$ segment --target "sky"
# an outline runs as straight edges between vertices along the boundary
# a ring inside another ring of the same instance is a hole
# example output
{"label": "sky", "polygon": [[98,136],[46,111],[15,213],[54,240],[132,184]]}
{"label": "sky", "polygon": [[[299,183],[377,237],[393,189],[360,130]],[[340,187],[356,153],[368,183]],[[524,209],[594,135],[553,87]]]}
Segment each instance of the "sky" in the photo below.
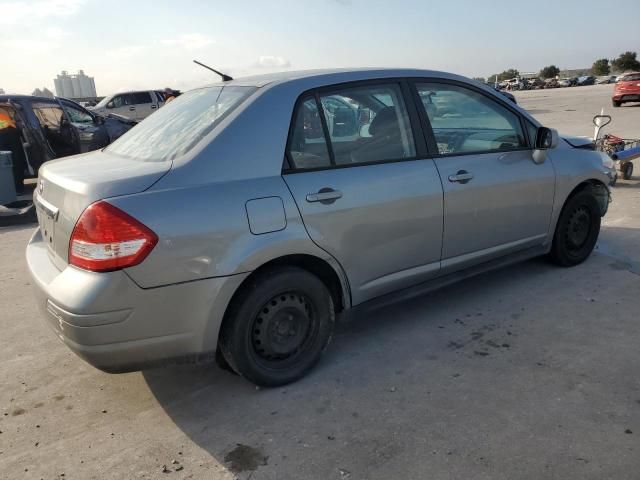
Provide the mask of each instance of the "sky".
{"label": "sky", "polygon": [[99,96],[126,90],[169,87],[185,90],[219,79],[191,62],[195,58],[235,77],[286,70],[339,67],[415,67],[448,71],[468,76],[487,76],[513,67],[522,72],[535,72],[552,63],[561,68],[587,68],[598,58],[614,58],[626,50],[640,51],[640,31],[636,22],[640,15],[639,0],[530,0],[511,2],[484,0],[312,0],[153,0],[0,0],[0,51],[2,55],[0,87],[9,93],[31,93],[36,87],[53,89],[53,78],[64,69],[74,74],[79,68],[94,77]]}

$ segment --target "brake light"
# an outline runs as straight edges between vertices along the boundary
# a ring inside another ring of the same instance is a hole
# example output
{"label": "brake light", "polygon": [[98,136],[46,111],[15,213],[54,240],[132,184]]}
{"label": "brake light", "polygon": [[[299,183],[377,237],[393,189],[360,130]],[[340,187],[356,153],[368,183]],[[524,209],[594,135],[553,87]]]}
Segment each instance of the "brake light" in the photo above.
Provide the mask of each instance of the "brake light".
{"label": "brake light", "polygon": [[100,272],[118,270],[140,264],[157,244],[158,238],[156,234],[137,220],[116,207],[104,201],[100,201],[91,205],[83,212],[75,226],[70,239],[69,248],[69,264],[88,270]]}

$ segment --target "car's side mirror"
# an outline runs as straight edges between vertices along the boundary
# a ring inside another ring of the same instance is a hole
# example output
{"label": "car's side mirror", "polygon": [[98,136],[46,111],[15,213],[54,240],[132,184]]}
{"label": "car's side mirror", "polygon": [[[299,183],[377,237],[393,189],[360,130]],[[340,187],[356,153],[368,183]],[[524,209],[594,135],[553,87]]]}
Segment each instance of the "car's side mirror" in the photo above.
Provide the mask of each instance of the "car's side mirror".
{"label": "car's side mirror", "polygon": [[545,150],[554,148],[557,146],[559,137],[557,130],[544,127],[540,127],[537,131],[535,143],[535,148],[541,150]]}
{"label": "car's side mirror", "polygon": [[114,105],[113,101],[107,103],[106,108],[110,109],[114,108]]}
{"label": "car's side mirror", "polygon": [[93,118],[94,123],[97,125],[103,125],[105,122],[105,118],[99,115],[95,115]]}
{"label": "car's side mirror", "polygon": [[543,164],[546,160],[546,150],[555,148],[558,145],[559,137],[557,130],[544,127],[541,127],[537,130],[535,142],[535,148],[533,152],[533,161],[537,164]]}

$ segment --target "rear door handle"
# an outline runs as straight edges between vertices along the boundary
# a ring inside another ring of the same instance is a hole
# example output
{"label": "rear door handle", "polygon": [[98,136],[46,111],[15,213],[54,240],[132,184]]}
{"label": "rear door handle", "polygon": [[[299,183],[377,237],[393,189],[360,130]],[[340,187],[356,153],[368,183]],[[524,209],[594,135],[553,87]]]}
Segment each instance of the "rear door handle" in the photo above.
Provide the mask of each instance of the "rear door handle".
{"label": "rear door handle", "polygon": [[151,109],[155,109],[158,107],[155,105],[151,105],[150,109],[151,107]]}
{"label": "rear door handle", "polygon": [[130,107],[129,108],[130,111],[135,111],[135,107],[132,106]]}
{"label": "rear door handle", "polygon": [[342,192],[328,188],[324,188],[316,193],[306,195],[306,201],[311,203],[315,202],[319,202],[329,204],[342,197]]}
{"label": "rear door handle", "polygon": [[465,184],[467,183],[474,178],[473,174],[472,174],[465,170],[460,170],[454,175],[450,175],[448,178],[449,181],[453,183],[458,183]]}

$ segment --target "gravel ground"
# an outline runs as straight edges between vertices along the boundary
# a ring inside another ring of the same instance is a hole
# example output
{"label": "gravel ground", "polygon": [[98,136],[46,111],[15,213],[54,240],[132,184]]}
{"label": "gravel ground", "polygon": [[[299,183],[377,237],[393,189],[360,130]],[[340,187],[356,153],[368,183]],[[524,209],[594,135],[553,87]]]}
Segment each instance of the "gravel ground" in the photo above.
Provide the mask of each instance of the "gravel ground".
{"label": "gravel ground", "polygon": [[[640,323],[637,316],[640,309],[640,182],[635,178],[618,186],[595,254],[584,264],[571,269],[557,268],[540,259],[480,276],[427,296],[343,321],[321,364],[306,379],[285,388],[261,390],[214,366],[177,367],[123,375],[108,375],[91,368],[61,345],[40,317],[32,297],[22,251],[34,226],[0,227],[0,479],[156,479],[431,479],[637,479],[640,471]],[[518,101],[548,125],[570,134],[591,135],[590,117],[609,104],[610,85],[547,91],[517,92]],[[640,107],[617,108],[611,132],[640,137]]]}

